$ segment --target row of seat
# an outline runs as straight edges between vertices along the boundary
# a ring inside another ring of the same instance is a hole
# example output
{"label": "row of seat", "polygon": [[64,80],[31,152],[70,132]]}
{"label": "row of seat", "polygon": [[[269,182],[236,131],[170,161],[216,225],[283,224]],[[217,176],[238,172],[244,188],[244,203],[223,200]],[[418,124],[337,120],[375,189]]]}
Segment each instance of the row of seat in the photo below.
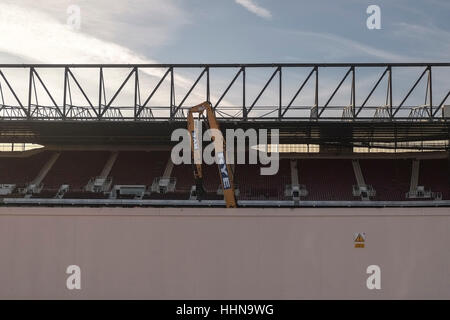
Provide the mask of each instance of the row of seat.
{"label": "row of seat", "polygon": [[[326,201],[333,200],[358,200],[352,193],[352,186],[357,184],[350,159],[299,159],[298,164],[298,183],[306,186],[308,193],[304,200]],[[41,194],[55,194],[62,184],[69,184],[72,196],[83,197],[83,188],[91,178],[99,175],[111,154],[107,151],[63,151],[41,183],[45,186]],[[366,184],[372,185],[376,192],[375,200],[405,200],[405,194],[409,189],[412,159],[363,159],[359,161]],[[155,178],[162,176],[170,155],[169,151],[124,151],[119,153],[109,175],[113,180],[113,184],[150,186]],[[285,186],[291,183],[290,159],[280,159],[278,174],[271,176],[260,175],[260,165],[240,164],[235,166],[235,183],[239,191],[238,199],[271,200],[285,200]],[[21,186],[33,180],[54,152],[44,151],[28,157],[0,157],[0,184],[14,184]],[[420,161],[419,184],[436,192],[441,192],[444,199],[450,199],[449,159],[429,159]],[[194,181],[191,164],[174,166],[171,176],[176,178],[176,194],[162,195],[151,194],[148,198],[187,198]],[[217,165],[204,166],[204,183],[206,191],[214,198],[220,183]]]}

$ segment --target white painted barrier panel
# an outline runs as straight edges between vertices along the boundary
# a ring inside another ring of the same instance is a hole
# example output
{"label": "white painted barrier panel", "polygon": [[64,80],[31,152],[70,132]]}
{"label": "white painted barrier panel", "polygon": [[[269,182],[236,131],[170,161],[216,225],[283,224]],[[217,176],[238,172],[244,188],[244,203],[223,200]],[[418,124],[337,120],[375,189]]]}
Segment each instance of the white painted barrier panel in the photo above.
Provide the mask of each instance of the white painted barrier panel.
{"label": "white painted barrier panel", "polygon": [[450,208],[302,208],[294,209],[142,208],[50,208],[0,207],[0,299],[110,299],[356,299],[450,299]]}

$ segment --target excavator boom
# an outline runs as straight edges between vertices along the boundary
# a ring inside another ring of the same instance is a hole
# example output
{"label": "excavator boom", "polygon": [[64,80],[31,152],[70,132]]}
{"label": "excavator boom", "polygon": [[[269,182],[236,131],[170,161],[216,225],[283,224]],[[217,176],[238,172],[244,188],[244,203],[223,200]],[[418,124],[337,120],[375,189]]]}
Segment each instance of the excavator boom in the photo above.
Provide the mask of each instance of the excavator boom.
{"label": "excavator boom", "polygon": [[213,129],[215,134],[212,138],[214,145],[216,161],[218,166],[219,174],[225,201],[227,208],[233,208],[237,206],[235,195],[233,177],[233,173],[230,166],[226,160],[225,140],[222,135],[213,109],[211,103],[206,101],[189,109],[187,117],[188,125],[188,129],[191,136],[191,157],[193,165],[197,196],[201,199],[205,193],[203,186],[203,175],[201,159],[202,147],[198,138],[198,130],[194,117],[194,113],[201,115],[206,111],[206,118],[210,129]]}

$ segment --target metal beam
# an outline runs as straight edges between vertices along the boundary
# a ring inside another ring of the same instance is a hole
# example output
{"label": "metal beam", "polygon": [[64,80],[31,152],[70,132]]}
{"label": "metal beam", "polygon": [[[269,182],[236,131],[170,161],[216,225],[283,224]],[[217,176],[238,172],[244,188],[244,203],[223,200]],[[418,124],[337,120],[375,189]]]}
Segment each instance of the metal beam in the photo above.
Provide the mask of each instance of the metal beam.
{"label": "metal beam", "polygon": [[431,115],[434,117],[435,117],[437,113],[442,107],[447,99],[450,95],[450,91],[448,91],[448,92],[442,100],[441,102],[435,110],[433,114]]}
{"label": "metal beam", "polygon": [[134,73],[136,72],[137,68],[133,68],[126,78],[122,83],[111,99],[109,103],[106,105],[101,114],[101,116],[103,116],[120,93],[123,88]]}
{"label": "metal beam", "polygon": [[376,89],[388,71],[390,69],[388,68],[387,67],[376,83],[372,89],[369,94],[364,101],[357,111],[355,116],[357,117],[364,107]]}
{"label": "metal beam", "polygon": [[77,86],[88,103],[93,111],[96,115],[97,117],[99,114],[92,103],[87,95],[72,72],[68,67],[67,70],[70,76],[74,81]]}
{"label": "metal beam", "polygon": [[3,79],[7,85],[10,91],[13,95],[15,99],[24,113],[26,114],[27,118],[31,115],[30,114],[23,105],[22,103],[18,97],[14,90],[11,86],[9,82],[1,70],[0,71],[0,75]]}
{"label": "metal beam", "polygon": [[307,77],[303,82],[290,101],[284,110],[282,114],[282,116],[284,116],[295,100],[302,90],[309,80],[312,75],[316,70],[316,68],[313,68]]}
{"label": "metal beam", "polygon": [[60,115],[60,116],[64,117],[64,113],[60,110],[56,102],[51,94],[42,80],[38,73],[35,69],[32,69],[34,73],[43,87],[47,94],[50,98],[52,102],[56,108],[56,109]]}
{"label": "metal beam", "polygon": [[209,68],[205,67],[191,87],[186,94],[180,103],[173,112],[172,116],[175,116],[176,114],[182,106],[196,86],[203,76],[208,69]]}
{"label": "metal beam", "polygon": [[392,115],[393,117],[395,116],[406,101],[410,95],[414,90],[423,77],[427,71],[429,69],[425,69],[420,76],[416,81],[410,90],[409,90],[407,94],[402,101],[397,107]]}
{"label": "metal beam", "polygon": [[[353,117],[353,121],[360,121],[368,117],[360,115],[363,110],[375,110],[378,106],[369,105],[369,101],[374,95],[376,90],[388,74],[386,97],[386,114],[391,120],[404,121],[408,118],[399,110],[411,111],[415,106],[407,106],[406,102],[427,72],[428,77],[425,95],[425,105],[427,109],[426,119],[432,121],[441,121],[436,116],[448,97],[448,94],[440,105],[434,106],[433,88],[436,84],[446,90],[450,90],[449,76],[433,80],[433,69],[443,70],[450,74],[450,63],[425,63],[418,63],[298,63],[210,64],[56,64],[47,65],[37,64],[20,65],[16,64],[0,65],[0,77],[6,84],[2,89],[8,87],[14,97],[13,105],[8,105],[9,93],[5,96],[0,106],[3,115],[6,109],[15,113],[11,119],[25,119],[31,121],[55,120],[92,119],[107,121],[117,117],[106,116],[119,94],[123,92],[130,78],[134,75],[134,88],[129,93],[134,96],[134,100],[113,109],[121,119],[138,121],[147,120],[142,114],[170,75],[170,93],[169,102],[152,103],[152,119],[174,119],[183,108],[202,78],[206,76],[206,88],[204,98],[209,100],[215,96],[219,97],[214,106],[217,113],[224,118],[232,117],[236,121],[277,119],[281,121],[289,112],[289,118],[305,121],[322,121],[326,119],[341,119],[333,114],[325,117],[325,110],[342,111],[346,113],[346,120]],[[393,84],[393,67],[401,69],[423,67],[424,71],[400,103],[394,107],[392,102],[394,93]],[[385,69],[362,103],[358,104],[356,97],[356,87],[361,78],[355,74],[362,68],[381,68]],[[99,70],[99,78],[91,80],[90,85],[98,89],[98,101],[93,104],[84,89],[74,75],[74,69],[84,69]],[[28,97],[28,105],[23,105],[8,79],[10,72],[14,68],[28,71],[29,78],[22,76],[24,81],[28,81]],[[325,77],[318,68],[334,68],[338,73],[340,68],[346,68],[346,73],[336,88],[330,88],[329,92],[319,92],[319,77]],[[249,92],[248,88],[256,85],[260,80],[247,79],[247,70],[269,68],[273,69],[254,100],[247,106]],[[104,68],[129,69],[125,81],[118,83],[118,89],[107,100],[105,84],[112,80],[104,74]],[[148,81],[148,77],[153,77],[153,73],[147,74],[139,73],[140,68],[154,69],[165,67],[164,73],[142,104],[141,99],[140,87],[143,81]],[[186,86],[183,78],[174,76],[174,68],[187,69],[195,71],[201,69],[193,84],[189,84],[188,90],[180,102],[176,102],[175,89]],[[217,87],[212,80],[213,73],[222,67],[235,70],[231,80],[222,92],[212,91]],[[314,75],[315,79],[313,111],[308,114],[312,106],[299,106],[294,104]],[[59,84],[44,82],[38,69],[61,68],[64,73],[64,81]],[[350,105],[342,106],[333,101],[338,92],[351,73]],[[242,74],[242,100],[236,104],[225,105],[224,100]],[[285,76],[290,69],[307,68],[308,76],[298,85]],[[72,80],[77,86],[87,103],[78,106],[72,104]],[[294,88],[295,94],[283,104],[283,96],[287,88]],[[270,85],[278,75],[278,90],[267,92]],[[272,100],[264,105],[261,101],[263,94],[270,94]],[[324,103],[319,101],[319,96],[325,93],[329,96]],[[46,95],[52,101],[50,106],[43,104]],[[57,91],[62,92],[61,100],[53,94]],[[1,69],[8,68],[8,77]],[[425,119],[425,114],[420,114],[418,119]],[[37,88],[39,81],[44,91]],[[73,113],[75,109],[85,111]],[[35,120],[33,113],[38,113]],[[61,86],[59,90],[54,86]]]}
{"label": "metal beam", "polygon": [[250,107],[247,111],[247,114],[250,113],[250,112],[254,107],[271,82],[277,73],[280,72],[281,68],[282,67],[277,67],[277,69],[273,72],[271,76],[266,83],[255,99],[253,103],[252,103]]}
{"label": "metal beam", "polygon": [[[220,97],[216,103],[213,108],[216,109],[225,96],[228,92],[232,86],[235,82],[236,80],[243,71],[245,69],[241,68],[239,70],[234,77],[225,90]],[[245,93],[244,94],[245,96]]]}
{"label": "metal beam", "polygon": [[0,68],[51,68],[63,68],[67,67],[72,68],[132,68],[136,67],[141,68],[203,68],[207,67],[212,68],[236,68],[240,67],[253,68],[286,67],[321,67],[340,68],[352,66],[358,67],[384,67],[388,66],[395,67],[425,67],[429,66],[436,67],[450,67],[450,63],[431,63],[427,62],[405,63],[285,63],[279,62],[281,63],[251,63],[243,64],[239,63],[217,64],[0,64]]}
{"label": "metal beam", "polygon": [[328,106],[330,102],[331,102],[335,95],[338,91],[342,85],[345,80],[352,70],[352,67],[350,67],[343,78],[340,82],[327,101],[324,106],[323,106],[318,114],[319,119],[321,115],[325,110]]}

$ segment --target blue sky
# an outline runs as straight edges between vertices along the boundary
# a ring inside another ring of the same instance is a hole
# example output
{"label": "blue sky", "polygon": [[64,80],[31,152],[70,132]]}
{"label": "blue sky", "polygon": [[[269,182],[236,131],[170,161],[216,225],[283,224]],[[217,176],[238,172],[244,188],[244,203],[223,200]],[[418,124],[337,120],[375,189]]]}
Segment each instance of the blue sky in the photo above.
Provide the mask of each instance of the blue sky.
{"label": "blue sky", "polygon": [[[408,62],[412,61],[441,62],[450,62],[450,1],[446,0],[279,0],[127,0],[120,1],[102,0],[2,0],[0,4],[0,60],[4,63],[240,63],[267,62]],[[374,4],[381,7],[381,30],[370,30],[366,27],[367,7]],[[70,15],[67,10],[75,5],[80,8],[81,25],[79,30],[72,30],[66,21]],[[435,92],[438,100],[448,89],[448,77],[435,75],[446,82],[436,85]],[[359,83],[366,90],[376,79],[379,74],[371,76],[358,75]],[[181,96],[196,75],[180,75]],[[323,80],[320,85],[333,88],[344,72],[333,78]],[[255,94],[267,77],[255,75]],[[405,87],[415,79],[405,74],[399,83]],[[17,77],[16,86],[27,86],[26,77]],[[150,73],[148,82],[156,81],[161,72]],[[48,81],[62,83],[59,77],[44,75]],[[218,80],[222,86],[231,75]],[[295,74],[298,83],[305,74]],[[117,75],[118,82],[126,75]],[[118,87],[115,82],[110,88]],[[399,94],[394,100],[402,99]],[[415,73],[420,76],[421,69]],[[293,91],[294,87],[286,89]]]}
{"label": "blue sky", "polygon": [[[106,44],[114,44],[128,49],[131,54],[146,59],[169,63],[214,62],[308,62],[399,61],[450,61],[450,1],[444,0],[320,0],[312,1],[290,0],[134,0],[124,1],[88,0],[3,0],[0,6],[1,17],[0,30],[18,35],[0,45],[0,53],[14,60],[49,62],[97,62],[103,60],[110,63],[110,58],[101,58],[90,46],[84,47],[85,54],[81,57],[65,52],[45,54],[39,53],[73,38],[84,36],[97,39]],[[371,4],[380,5],[382,30],[369,30],[366,26],[366,7]],[[70,32],[64,30],[68,16],[67,9],[72,4],[81,8],[81,30]],[[42,33],[54,36],[15,50],[18,41],[24,42]],[[18,25],[23,26],[22,18],[26,18],[31,25],[17,33]]]}
{"label": "blue sky", "polygon": [[[450,32],[448,20],[450,12],[450,2],[445,0],[421,1],[372,1],[350,0],[286,1],[258,0],[252,1],[271,13],[271,18],[262,17],[247,10],[233,1],[209,1],[207,6],[204,1],[185,1],[191,9],[183,6],[184,10],[188,10],[190,23],[177,32],[176,40],[157,53],[159,59],[166,59],[179,62],[188,59],[195,62],[208,61],[246,62],[301,61],[324,61],[329,62],[414,60],[447,61],[450,56]],[[378,4],[381,9],[382,30],[369,30],[366,26],[367,13],[366,9],[369,4]],[[205,50],[198,51],[197,48],[206,46]],[[179,48],[182,48],[181,58]]]}

